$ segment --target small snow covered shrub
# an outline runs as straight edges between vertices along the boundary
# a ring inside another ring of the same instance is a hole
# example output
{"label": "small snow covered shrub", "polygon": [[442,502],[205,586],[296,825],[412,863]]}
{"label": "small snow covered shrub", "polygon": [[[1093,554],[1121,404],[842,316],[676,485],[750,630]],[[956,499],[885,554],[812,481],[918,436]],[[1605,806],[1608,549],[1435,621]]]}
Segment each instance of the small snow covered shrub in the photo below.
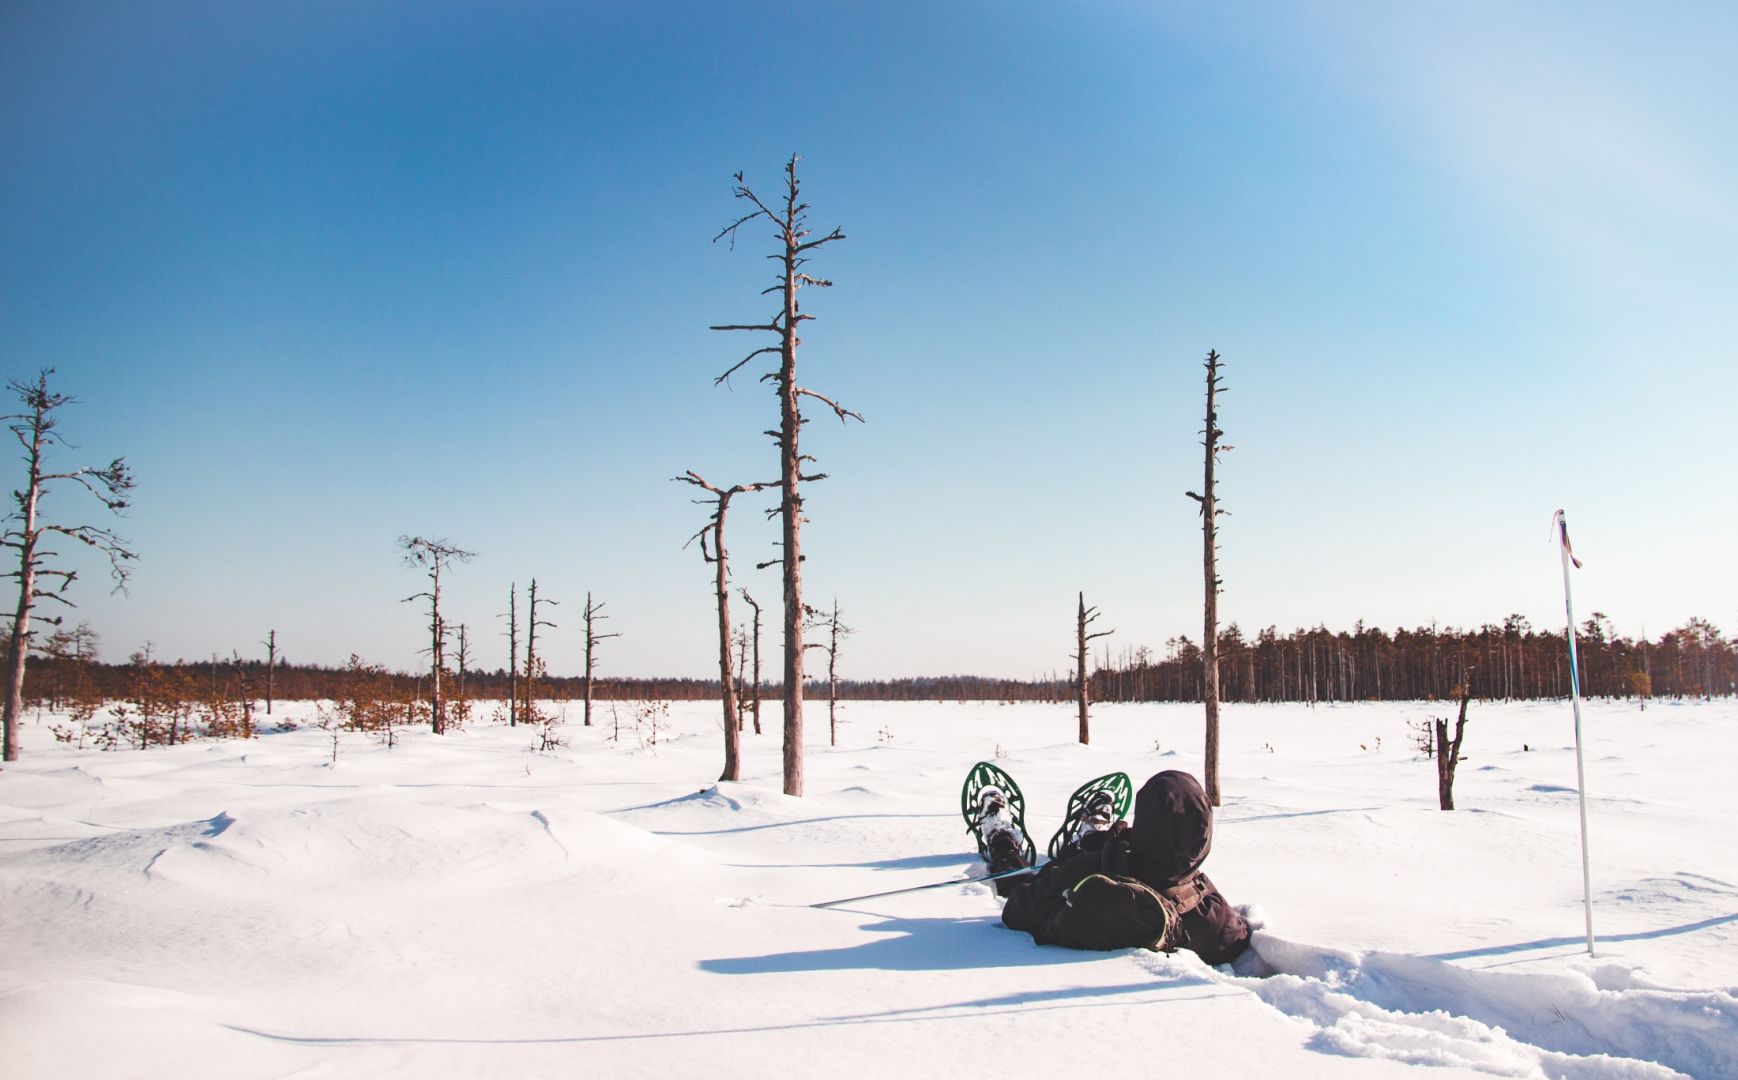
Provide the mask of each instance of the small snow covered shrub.
{"label": "small snow covered shrub", "polygon": [[1434,758],[1435,750],[1434,730],[1432,720],[1426,719],[1419,721],[1406,721],[1411,743],[1418,752],[1427,758]]}
{"label": "small snow covered shrub", "polygon": [[538,742],[533,748],[537,753],[545,753],[566,746],[566,740],[560,731],[561,723],[557,718],[547,718],[536,727]]}
{"label": "small snow covered shrub", "polygon": [[634,708],[634,729],[641,749],[655,749],[659,741],[669,730],[669,706],[667,702],[646,701],[636,704]]}

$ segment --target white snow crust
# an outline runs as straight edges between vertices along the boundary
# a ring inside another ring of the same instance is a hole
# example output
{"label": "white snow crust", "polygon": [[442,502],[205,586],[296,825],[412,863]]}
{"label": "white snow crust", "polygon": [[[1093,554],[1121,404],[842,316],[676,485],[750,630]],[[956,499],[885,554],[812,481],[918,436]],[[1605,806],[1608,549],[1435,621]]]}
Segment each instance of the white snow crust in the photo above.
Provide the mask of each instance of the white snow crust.
{"label": "white snow crust", "polygon": [[[1201,770],[1199,706],[1096,706],[1091,747],[1075,744],[1072,708],[1046,705],[848,703],[839,747],[826,746],[825,703],[811,703],[806,798],[781,794],[776,704],[762,736],[745,733],[744,782],[714,783],[723,756],[716,703],[677,704],[655,748],[625,730],[567,724],[568,746],[538,754],[533,731],[481,724],[443,737],[408,731],[394,749],[345,733],[334,765],[329,734],[309,727],[238,741],[108,753],[55,746],[43,719],[24,726],[26,758],[0,771],[0,1072],[12,1080],[75,1077],[463,1077],[1378,1076],[1578,1078],[1738,1077],[1738,784],[1738,704],[1586,705],[1597,956],[1585,952],[1571,720],[1567,703],[1474,706],[1452,814],[1436,810],[1434,766],[1409,745],[1407,722],[1451,714],[1451,705],[1229,706],[1224,716],[1223,792],[1209,875],[1259,926],[1251,952],[1216,970],[1189,954],[1067,952],[1004,929],[958,811],[959,785],[975,760],[995,760],[1021,783],[1040,851],[1075,784],[1109,771]],[[816,902],[951,879],[949,887],[816,910]],[[279,705],[278,714],[311,720],[312,705]]]}

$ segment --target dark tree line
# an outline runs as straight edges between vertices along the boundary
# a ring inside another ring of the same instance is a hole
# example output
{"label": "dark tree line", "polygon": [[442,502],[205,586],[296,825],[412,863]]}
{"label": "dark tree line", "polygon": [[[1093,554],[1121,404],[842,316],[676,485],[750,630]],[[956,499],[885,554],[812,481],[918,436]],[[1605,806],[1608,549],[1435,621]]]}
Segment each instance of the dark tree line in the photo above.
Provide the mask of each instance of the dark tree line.
{"label": "dark tree line", "polygon": [[[1221,697],[1226,703],[1454,699],[1464,681],[1476,700],[1560,698],[1568,694],[1567,651],[1562,632],[1533,631],[1524,619],[1513,615],[1502,623],[1470,629],[1421,627],[1390,632],[1360,624],[1351,631],[1297,630],[1282,637],[1271,626],[1250,639],[1234,623],[1220,633]],[[1605,616],[1595,613],[1578,633],[1584,693],[1589,697],[1674,699],[1731,696],[1738,678],[1738,649],[1713,624],[1698,618],[1651,641],[1616,635]],[[1138,647],[1098,656],[1090,683],[1094,701],[1201,701],[1201,650],[1186,636],[1167,641],[1164,657]],[[1020,679],[951,675],[879,680],[839,679],[836,692],[840,700],[1076,702],[1078,686],[1069,672]],[[72,647],[33,656],[26,678],[26,700],[56,706],[75,691],[115,701],[127,695],[134,665],[103,663]],[[593,696],[599,700],[716,700],[721,690],[717,678],[612,678],[596,680]],[[272,678],[277,701],[329,699],[340,694],[347,668],[286,663],[280,655]],[[219,659],[162,664],[206,686],[244,678],[263,695],[267,664],[262,660]],[[473,699],[507,699],[513,688],[512,672],[468,670],[466,692]],[[587,686],[584,677],[544,676],[536,686],[540,700],[583,701]],[[388,673],[393,688],[407,698],[430,695],[427,674]],[[805,688],[822,695],[827,684],[815,680]]]}
{"label": "dark tree line", "polygon": [[[108,701],[125,697],[135,664],[34,654],[25,679],[25,701],[56,707],[78,692]],[[599,678],[592,693],[596,700],[695,700],[718,697],[716,679],[690,678]],[[286,663],[280,656],[271,672],[275,702],[333,699],[345,684],[349,669],[344,666],[308,665]],[[256,689],[263,702],[268,664],[263,660],[223,658],[218,660],[181,660],[157,664],[201,684],[225,684],[245,676]],[[524,681],[516,671],[467,669],[463,693],[471,700],[507,700],[515,688],[523,699]],[[538,700],[584,702],[587,680],[582,676],[543,676],[534,687]],[[428,700],[432,689],[428,672],[385,672],[386,684],[404,698]]]}
{"label": "dark tree line", "polygon": [[[1218,638],[1220,698],[1228,702],[1317,702],[1454,698],[1464,682],[1474,697],[1486,700],[1561,698],[1570,693],[1567,648],[1563,632],[1533,630],[1524,617],[1512,615],[1502,622],[1469,629],[1425,627],[1388,632],[1359,623],[1351,632],[1301,628],[1283,636],[1272,626],[1249,638],[1233,623]],[[1731,696],[1738,673],[1733,644],[1706,619],[1694,619],[1654,641],[1618,636],[1607,617],[1597,612],[1578,629],[1583,695],[1608,698]],[[1100,701],[1197,701],[1202,699],[1202,650],[1189,638],[1168,640],[1163,658],[1141,648],[1102,660],[1093,680]]]}

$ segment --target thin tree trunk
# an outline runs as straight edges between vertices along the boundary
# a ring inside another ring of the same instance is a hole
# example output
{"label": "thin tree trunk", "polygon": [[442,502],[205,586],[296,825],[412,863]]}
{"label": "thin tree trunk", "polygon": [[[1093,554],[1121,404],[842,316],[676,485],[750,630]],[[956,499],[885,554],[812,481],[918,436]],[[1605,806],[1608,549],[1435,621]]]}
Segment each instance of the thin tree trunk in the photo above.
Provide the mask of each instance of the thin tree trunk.
{"label": "thin tree trunk", "polygon": [[528,622],[526,640],[526,658],[523,683],[524,709],[522,717],[526,723],[534,723],[534,691],[536,668],[535,639],[535,631],[537,624],[537,583],[534,577],[529,585],[528,604]]}
{"label": "thin tree trunk", "polygon": [[[769,482],[718,488],[692,470],[674,479],[703,488],[713,495],[714,510],[710,521],[695,536],[699,541],[703,558],[715,567],[714,589],[717,607],[719,636],[718,649],[725,748],[725,761],[720,781],[737,781],[740,777],[740,728],[738,712],[736,679],[732,664],[729,601],[729,568],[724,529],[730,501],[734,495],[745,492],[758,492],[777,485]],[[714,552],[707,552],[707,533],[712,533]]]}
{"label": "thin tree trunk", "polygon": [[508,619],[509,617],[509,693],[508,706],[510,727],[516,726],[518,717],[519,686],[517,662],[518,645],[517,636],[516,601],[516,582],[511,582],[510,586]]}
{"label": "thin tree trunk", "polygon": [[725,759],[720,781],[740,781],[740,734],[737,712],[737,693],[730,646],[729,569],[724,530],[730,495],[728,491],[719,495],[712,528],[714,536],[716,574],[715,585],[719,632],[719,665],[721,685],[721,701],[725,742]]}
{"label": "thin tree trunk", "polygon": [[836,718],[837,692],[836,666],[838,641],[840,634],[839,607],[835,598],[829,625],[828,669],[829,693],[828,709],[829,715],[830,745],[837,747],[837,722]]}
{"label": "thin tree trunk", "polygon": [[752,630],[753,636],[752,648],[753,664],[752,710],[753,729],[756,735],[762,734],[761,713],[761,608],[744,590],[744,598],[753,610]]}
{"label": "thin tree trunk", "polygon": [[585,677],[584,686],[584,726],[592,726],[594,651],[596,643],[592,628],[593,612],[591,594],[587,592],[586,625]]}
{"label": "thin tree trunk", "polygon": [[732,639],[735,652],[734,663],[737,679],[737,710],[734,722],[740,733],[747,726],[747,714],[750,696],[743,686],[743,678],[749,670],[749,643],[746,629],[734,634]]}
{"label": "thin tree trunk", "polygon": [[275,628],[268,633],[268,664],[266,676],[266,710],[268,716],[272,715],[274,696],[275,663],[276,655]]}
{"label": "thin tree trunk", "polygon": [[438,561],[433,569],[433,593],[431,623],[431,716],[433,732],[437,734],[445,734],[445,715],[442,691],[442,680],[444,628],[440,613],[440,572]]}
{"label": "thin tree trunk", "polygon": [[29,483],[24,501],[20,545],[19,594],[9,640],[7,659],[8,669],[7,693],[3,708],[3,752],[0,758],[7,762],[19,760],[18,720],[21,713],[36,577],[36,550],[38,502],[40,491],[40,456],[41,438],[39,430],[30,455]]}
{"label": "thin tree trunk", "polygon": [[802,500],[799,492],[801,458],[799,448],[800,418],[796,379],[797,321],[795,243],[786,241],[783,280],[784,314],[781,338],[781,365],[778,383],[781,413],[780,448],[784,655],[783,666],[783,790],[786,795],[801,797],[804,789],[803,720],[804,662],[800,530],[802,519]]}
{"label": "thin tree trunk", "polygon": [[1203,526],[1204,611],[1203,616],[1203,696],[1205,717],[1204,790],[1212,806],[1222,805],[1219,778],[1219,687],[1217,597],[1220,582],[1216,567],[1216,491],[1215,468],[1220,430],[1217,426],[1215,401],[1219,385],[1219,356],[1210,350],[1206,362],[1206,405],[1203,435],[1204,457],[1204,492],[1195,497],[1200,504]]}
{"label": "thin tree trunk", "polygon": [[1078,742],[1084,746],[1090,743],[1088,678],[1086,671],[1086,628],[1087,616],[1083,591],[1078,596],[1077,621],[1076,683],[1078,718]]}

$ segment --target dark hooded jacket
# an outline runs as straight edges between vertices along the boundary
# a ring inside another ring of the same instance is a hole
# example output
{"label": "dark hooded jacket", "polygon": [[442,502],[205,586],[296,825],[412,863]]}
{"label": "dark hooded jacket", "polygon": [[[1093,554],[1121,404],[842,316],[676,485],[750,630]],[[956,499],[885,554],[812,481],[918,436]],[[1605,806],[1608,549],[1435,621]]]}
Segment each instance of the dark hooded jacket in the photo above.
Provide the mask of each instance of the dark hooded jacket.
{"label": "dark hooded jacket", "polygon": [[1088,875],[1101,874],[1135,878],[1163,896],[1175,911],[1175,925],[1167,935],[1166,946],[1189,948],[1211,964],[1228,963],[1248,945],[1250,928],[1200,869],[1212,848],[1212,811],[1201,785],[1186,772],[1170,770],[1152,776],[1137,794],[1133,827],[1085,836],[1080,846],[1071,845],[1026,884],[1010,889],[1002,918],[1007,927],[1032,933],[1041,941],[1056,911],[1068,901],[1068,891]]}
{"label": "dark hooded jacket", "polygon": [[1137,794],[1134,825],[1129,832],[1131,847],[1130,867],[1132,874],[1176,903],[1180,916],[1178,941],[1213,965],[1230,961],[1247,946],[1251,929],[1200,869],[1210,852],[1213,832],[1212,809],[1203,788],[1190,773],[1170,769],[1152,776]]}

